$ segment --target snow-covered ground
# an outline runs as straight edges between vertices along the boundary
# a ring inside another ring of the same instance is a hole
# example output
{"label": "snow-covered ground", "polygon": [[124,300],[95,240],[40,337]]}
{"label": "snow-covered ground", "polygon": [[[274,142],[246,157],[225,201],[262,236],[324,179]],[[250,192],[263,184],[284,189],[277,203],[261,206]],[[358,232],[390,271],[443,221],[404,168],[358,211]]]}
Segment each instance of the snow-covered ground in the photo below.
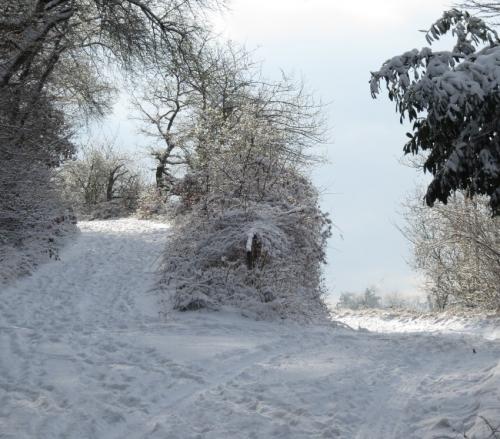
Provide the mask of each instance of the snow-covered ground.
{"label": "snow-covered ground", "polygon": [[426,313],[414,311],[380,309],[372,309],[355,311],[349,310],[337,310],[332,306],[332,317],[337,320],[357,329],[361,328],[376,332],[389,333],[399,332],[408,333],[416,332],[433,333],[450,333],[481,336],[489,340],[500,340],[500,315],[469,311],[457,311],[442,313]]}
{"label": "snow-covered ground", "polygon": [[394,332],[353,331],[329,324],[304,327],[288,322],[256,322],[233,313],[196,313],[163,315],[152,292],[155,264],[168,239],[168,227],[157,223],[131,219],[82,223],[79,239],[62,253],[61,260],[40,267],[37,272],[0,292],[0,438],[88,439],[150,438],[154,439],[289,438],[431,438],[490,437],[483,418],[500,425],[500,342],[473,332],[403,332],[401,326]]}

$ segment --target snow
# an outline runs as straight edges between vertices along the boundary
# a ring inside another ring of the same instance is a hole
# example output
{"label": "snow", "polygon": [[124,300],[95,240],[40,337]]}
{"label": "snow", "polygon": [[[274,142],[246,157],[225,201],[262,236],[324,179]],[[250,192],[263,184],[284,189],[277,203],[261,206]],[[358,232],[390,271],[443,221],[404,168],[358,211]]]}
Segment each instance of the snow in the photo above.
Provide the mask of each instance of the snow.
{"label": "snow", "polygon": [[385,333],[425,333],[448,334],[462,334],[471,336],[482,337],[488,340],[500,340],[500,314],[493,314],[455,311],[446,313],[426,313],[415,311],[411,311],[383,309],[369,309],[365,310],[333,310],[333,318],[353,328],[361,328],[371,331]]}
{"label": "snow", "polygon": [[81,233],[76,242],[61,253],[61,260],[42,265],[34,274],[0,291],[0,435],[1,439],[112,438],[190,439],[203,438],[403,438],[488,437],[486,426],[479,416],[500,425],[500,342],[473,331],[439,331],[403,332],[403,323],[387,332],[356,331],[333,324],[303,326],[292,322],[257,322],[233,312],[199,312],[162,314],[153,290],[156,281],[155,266],[170,236],[167,225],[134,219],[80,223]]}

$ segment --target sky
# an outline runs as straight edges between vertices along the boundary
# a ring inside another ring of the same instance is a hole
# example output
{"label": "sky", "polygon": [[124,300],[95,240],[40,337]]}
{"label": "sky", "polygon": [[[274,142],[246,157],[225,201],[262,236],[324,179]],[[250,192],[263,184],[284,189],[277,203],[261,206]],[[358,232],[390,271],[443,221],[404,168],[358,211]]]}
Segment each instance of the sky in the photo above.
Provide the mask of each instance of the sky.
{"label": "sky", "polygon": [[[254,57],[263,63],[264,74],[277,78],[281,69],[303,79],[315,96],[328,104],[325,111],[331,136],[329,144],[320,148],[328,162],[312,171],[311,177],[322,192],[322,208],[329,212],[337,229],[330,241],[325,276],[328,290],[335,299],[343,291],[361,291],[370,286],[376,286],[384,293],[415,294],[419,289],[420,282],[407,263],[411,256],[411,248],[395,225],[402,224],[401,202],[427,179],[414,170],[400,164],[407,127],[400,125],[394,106],[384,95],[373,101],[368,84],[371,71],[377,70],[386,59],[411,49],[425,47],[425,37],[419,30],[426,29],[450,6],[450,2],[439,0],[386,0],[382,2],[367,0],[231,0],[227,11],[212,18],[215,29],[224,38],[233,40],[255,51]],[[119,141],[126,147],[134,142],[134,123],[127,119],[126,103],[120,102],[115,113],[106,123],[118,132]]]}

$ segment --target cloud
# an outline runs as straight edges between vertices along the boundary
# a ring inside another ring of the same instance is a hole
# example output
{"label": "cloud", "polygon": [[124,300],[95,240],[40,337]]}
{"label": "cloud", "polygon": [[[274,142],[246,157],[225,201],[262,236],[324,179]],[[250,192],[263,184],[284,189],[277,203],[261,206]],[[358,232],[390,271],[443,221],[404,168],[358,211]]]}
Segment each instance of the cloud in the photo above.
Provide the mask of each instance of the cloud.
{"label": "cloud", "polygon": [[319,36],[342,34],[346,31],[353,32],[360,36],[376,32],[383,32],[412,23],[419,24],[418,16],[425,18],[420,25],[425,26],[429,25],[428,20],[437,18],[448,5],[444,0],[421,0],[417,1],[403,0],[386,0],[382,3],[371,0],[357,0],[353,1],[337,0],[233,0],[230,12],[224,17],[216,18],[216,28],[231,38],[239,39],[257,35],[263,39],[274,38],[272,39],[289,38],[294,35],[309,39]]}

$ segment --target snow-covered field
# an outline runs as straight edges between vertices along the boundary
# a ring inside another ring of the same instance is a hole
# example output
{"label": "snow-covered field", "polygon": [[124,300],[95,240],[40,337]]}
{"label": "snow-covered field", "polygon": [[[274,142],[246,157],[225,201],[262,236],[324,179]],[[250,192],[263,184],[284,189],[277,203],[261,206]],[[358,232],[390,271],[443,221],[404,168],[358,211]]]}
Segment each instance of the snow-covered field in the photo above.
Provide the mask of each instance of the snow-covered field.
{"label": "snow-covered field", "polygon": [[493,424],[500,424],[500,340],[472,331],[437,331],[404,332],[404,322],[382,332],[354,331],[330,324],[302,327],[290,322],[256,322],[231,313],[160,314],[156,296],[150,292],[155,280],[154,266],[169,237],[166,225],[129,219],[123,220],[81,223],[79,239],[62,253],[61,260],[40,267],[35,274],[0,292],[0,439],[45,438],[98,439],[151,438],[165,439],[278,438],[465,438],[486,438],[490,435],[482,416]]}

